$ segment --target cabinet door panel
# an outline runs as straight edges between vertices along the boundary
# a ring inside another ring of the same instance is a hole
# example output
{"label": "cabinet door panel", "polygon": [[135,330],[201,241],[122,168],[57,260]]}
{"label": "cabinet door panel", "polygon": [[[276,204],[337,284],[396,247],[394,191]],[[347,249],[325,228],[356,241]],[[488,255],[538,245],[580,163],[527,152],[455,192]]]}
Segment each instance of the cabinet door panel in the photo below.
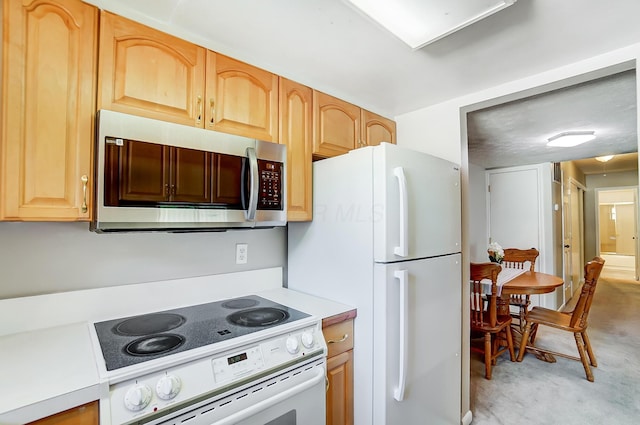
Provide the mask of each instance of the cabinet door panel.
{"label": "cabinet door panel", "polygon": [[188,125],[203,126],[203,105],[205,61],[205,49],[201,47],[113,14],[103,11],[101,18],[99,86],[99,108],[123,112]]}
{"label": "cabinet door panel", "polygon": [[173,182],[171,199],[175,202],[185,202],[210,203],[212,195],[211,190],[212,168],[212,154],[209,152],[191,149],[175,148],[173,162]]}
{"label": "cabinet door panel", "polygon": [[266,141],[278,141],[278,76],[266,71],[210,51],[207,54],[207,79],[206,118],[207,128],[254,138]]}
{"label": "cabinet door panel", "polygon": [[329,384],[326,399],[326,421],[327,425],[349,425],[353,424],[353,351],[349,350],[333,357],[327,358],[327,377]]}
{"label": "cabinet door panel", "polygon": [[89,220],[90,183],[83,187],[81,176],[92,177],[91,153],[92,149],[97,35],[98,9],[80,2],[68,0],[25,1],[7,0],[4,10],[3,22],[5,35],[11,42],[5,42],[5,57],[10,59],[5,65],[3,85],[5,90],[2,100],[4,130],[0,154],[3,162],[0,167],[3,198],[0,202],[0,215],[6,219],[31,220]]}
{"label": "cabinet door panel", "polygon": [[310,221],[312,217],[312,106],[312,89],[284,78],[280,78],[280,106],[279,110],[280,116],[280,143],[287,146],[287,215],[289,221]]}
{"label": "cabinet door panel", "polygon": [[382,142],[396,143],[396,123],[391,120],[366,110],[362,110],[362,138],[365,146],[373,146],[378,145]]}
{"label": "cabinet door panel", "polygon": [[351,150],[356,148],[360,139],[360,108],[356,106],[336,98],[314,90],[313,106],[314,110],[314,145],[313,154],[322,157],[330,157],[346,153]]}

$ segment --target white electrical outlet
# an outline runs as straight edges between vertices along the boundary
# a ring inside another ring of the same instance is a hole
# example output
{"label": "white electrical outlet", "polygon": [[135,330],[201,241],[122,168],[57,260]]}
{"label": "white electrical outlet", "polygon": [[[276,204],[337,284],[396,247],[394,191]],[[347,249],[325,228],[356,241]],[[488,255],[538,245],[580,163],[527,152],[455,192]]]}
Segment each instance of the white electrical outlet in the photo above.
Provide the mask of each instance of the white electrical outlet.
{"label": "white electrical outlet", "polygon": [[236,244],[236,264],[246,264],[248,260],[248,244],[244,243],[238,243],[240,244]]}

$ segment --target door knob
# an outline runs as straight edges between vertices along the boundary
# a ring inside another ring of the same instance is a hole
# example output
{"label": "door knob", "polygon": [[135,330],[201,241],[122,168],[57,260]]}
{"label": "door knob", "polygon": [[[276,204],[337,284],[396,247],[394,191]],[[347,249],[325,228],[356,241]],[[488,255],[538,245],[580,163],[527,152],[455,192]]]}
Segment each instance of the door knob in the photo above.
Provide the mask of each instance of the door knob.
{"label": "door knob", "polygon": [[570,248],[570,245],[566,244],[565,246],[564,244],[564,248]]}

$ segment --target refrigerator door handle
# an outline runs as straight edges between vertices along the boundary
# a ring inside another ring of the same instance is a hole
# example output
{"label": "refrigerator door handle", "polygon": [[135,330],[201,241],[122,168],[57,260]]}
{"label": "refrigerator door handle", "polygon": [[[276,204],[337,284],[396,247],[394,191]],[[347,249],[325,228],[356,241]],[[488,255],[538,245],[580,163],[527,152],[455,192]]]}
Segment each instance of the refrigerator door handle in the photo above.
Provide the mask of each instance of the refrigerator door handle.
{"label": "refrigerator door handle", "polygon": [[394,391],[394,399],[398,401],[403,401],[406,383],[408,356],[408,348],[407,350],[408,337],[408,270],[395,270],[393,276],[399,280],[399,293],[400,297],[399,310],[399,335],[400,339],[399,348],[399,366],[398,384]]}
{"label": "refrigerator door handle", "polygon": [[403,257],[408,257],[408,200],[406,179],[403,167],[394,167],[393,172],[394,176],[398,178],[399,190],[399,246],[394,247],[394,254]]}

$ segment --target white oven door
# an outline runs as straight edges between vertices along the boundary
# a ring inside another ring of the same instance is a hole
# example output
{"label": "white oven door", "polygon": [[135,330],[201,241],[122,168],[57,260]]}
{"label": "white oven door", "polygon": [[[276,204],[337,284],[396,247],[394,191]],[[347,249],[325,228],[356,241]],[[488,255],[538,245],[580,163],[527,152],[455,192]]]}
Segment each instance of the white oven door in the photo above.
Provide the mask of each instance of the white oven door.
{"label": "white oven door", "polygon": [[214,400],[206,401],[191,409],[185,408],[176,416],[153,423],[167,425],[171,424],[182,425],[325,425],[326,412],[325,407],[326,400],[325,359],[306,365],[276,376],[268,377],[264,380],[240,391]]}

